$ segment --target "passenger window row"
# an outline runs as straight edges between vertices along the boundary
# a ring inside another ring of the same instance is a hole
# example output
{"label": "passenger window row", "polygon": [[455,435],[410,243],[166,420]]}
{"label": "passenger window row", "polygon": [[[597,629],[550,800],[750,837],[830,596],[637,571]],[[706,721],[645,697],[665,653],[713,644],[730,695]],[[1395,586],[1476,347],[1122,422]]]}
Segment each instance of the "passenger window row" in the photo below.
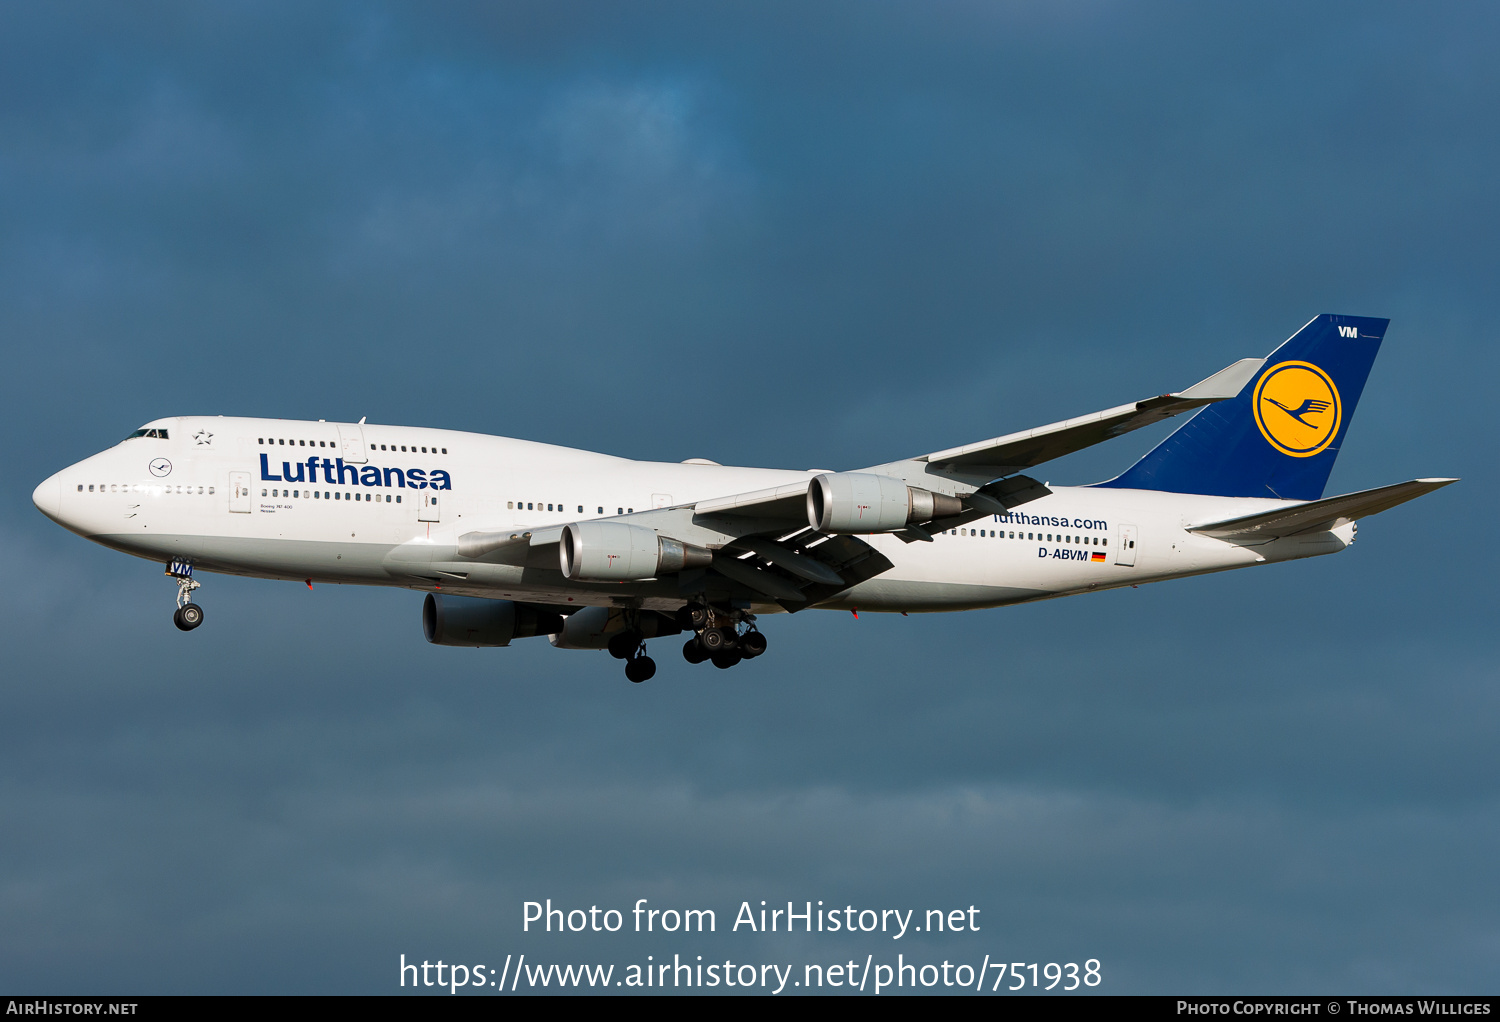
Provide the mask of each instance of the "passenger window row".
{"label": "passenger window row", "polygon": [[[277,488],[262,488],[262,497],[302,498],[335,500],[376,502],[392,503],[392,494],[372,494],[355,491],[325,491]],[[400,495],[395,495],[394,503],[401,503],[402,499]]]}
{"label": "passenger window row", "polygon": [[[567,512],[567,506],[560,502],[552,503],[515,501],[507,501],[507,508],[511,510],[525,510]],[[617,508],[616,514],[622,515],[628,513],[633,513],[633,508],[622,508]],[[585,507],[581,505],[576,505],[576,513],[585,514]],[[597,506],[597,514],[604,515],[606,509],[602,506]]]}
{"label": "passenger window row", "polygon": [[102,493],[152,493],[193,495],[214,494],[216,489],[212,486],[175,485],[158,486],[141,484],[96,484],[88,484],[86,488],[84,484],[77,484],[77,492]]}
{"label": "passenger window row", "polygon": [[[448,454],[448,449],[444,447],[411,445],[403,445],[370,443],[369,448],[374,450],[411,453]],[[338,444],[333,441],[316,441],[280,438],[269,438],[261,437],[256,441],[261,445],[272,445],[338,448]],[[166,431],[161,431],[164,438]]]}
{"label": "passenger window row", "polygon": [[[399,451],[409,453],[422,453],[435,454],[440,453],[446,455],[448,451],[447,447],[442,448],[412,445],[408,450],[408,445],[399,445]],[[398,450],[398,445],[379,444],[378,449],[382,451],[390,451],[394,452]],[[373,450],[378,448],[373,442],[370,446]]]}
{"label": "passenger window row", "polygon": [[1002,530],[960,529],[946,530],[947,535],[1008,539],[1016,539],[1104,547],[1108,546],[1108,537],[1043,533],[1018,532]]}

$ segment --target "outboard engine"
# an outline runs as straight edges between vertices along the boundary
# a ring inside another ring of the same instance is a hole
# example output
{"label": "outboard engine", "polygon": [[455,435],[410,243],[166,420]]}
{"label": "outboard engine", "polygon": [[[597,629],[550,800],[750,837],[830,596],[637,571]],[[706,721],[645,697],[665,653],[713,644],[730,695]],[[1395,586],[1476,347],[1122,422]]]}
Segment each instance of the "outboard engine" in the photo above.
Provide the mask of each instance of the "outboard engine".
{"label": "outboard engine", "polygon": [[422,617],[424,635],[429,642],[447,646],[488,647],[507,646],[512,639],[555,633],[564,627],[563,615],[545,608],[503,600],[466,597],[443,594],[428,594],[424,601]]}
{"label": "outboard engine", "polygon": [[816,476],[807,490],[807,510],[809,525],[823,533],[866,534],[897,531],[909,525],[919,524],[962,513],[965,507],[959,498],[905,485],[901,480],[885,476],[862,473],[830,473]]}

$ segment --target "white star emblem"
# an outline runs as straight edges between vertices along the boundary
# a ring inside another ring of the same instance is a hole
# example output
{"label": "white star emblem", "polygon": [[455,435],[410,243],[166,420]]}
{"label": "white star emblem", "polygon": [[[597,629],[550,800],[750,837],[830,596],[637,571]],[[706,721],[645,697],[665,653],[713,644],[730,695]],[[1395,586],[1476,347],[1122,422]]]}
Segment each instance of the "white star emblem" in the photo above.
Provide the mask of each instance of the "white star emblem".
{"label": "white star emblem", "polygon": [[197,445],[211,445],[213,434],[205,430],[201,430],[193,435],[193,439],[196,441]]}

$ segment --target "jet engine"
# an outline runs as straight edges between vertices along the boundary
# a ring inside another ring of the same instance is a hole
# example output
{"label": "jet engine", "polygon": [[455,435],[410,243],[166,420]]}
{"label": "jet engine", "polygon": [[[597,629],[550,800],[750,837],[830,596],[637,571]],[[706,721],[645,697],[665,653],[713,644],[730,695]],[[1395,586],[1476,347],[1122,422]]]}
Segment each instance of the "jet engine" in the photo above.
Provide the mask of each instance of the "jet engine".
{"label": "jet engine", "polygon": [[918,524],[963,513],[964,506],[958,498],[907,485],[900,480],[885,476],[860,473],[830,473],[815,477],[807,493],[807,510],[809,525],[822,532],[850,534],[866,534],[896,531],[910,524]]}
{"label": "jet engine", "polygon": [[424,602],[422,617],[424,635],[429,642],[440,645],[474,647],[507,646],[512,639],[555,633],[564,628],[564,615],[538,607],[509,601],[448,595],[428,594]]}
{"label": "jet engine", "polygon": [[712,562],[712,552],[662,536],[648,528],[615,521],[586,521],[566,525],[559,543],[560,564],[563,575],[572,580],[603,581],[627,581],[649,579],[695,567],[704,567]]}

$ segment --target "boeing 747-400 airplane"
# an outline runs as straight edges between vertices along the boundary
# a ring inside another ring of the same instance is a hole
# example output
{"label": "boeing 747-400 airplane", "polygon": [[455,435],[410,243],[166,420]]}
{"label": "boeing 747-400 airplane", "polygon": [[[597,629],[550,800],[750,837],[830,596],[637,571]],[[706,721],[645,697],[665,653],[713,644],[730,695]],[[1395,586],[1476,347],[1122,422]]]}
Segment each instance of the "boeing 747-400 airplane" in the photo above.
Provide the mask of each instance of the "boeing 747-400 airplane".
{"label": "boeing 747-400 airplane", "polygon": [[[1021,432],[852,471],[798,471],[727,467],[697,458],[680,464],[642,462],[515,439],[429,428],[315,421],[187,416],[153,420],[118,444],[53,475],[35,489],[34,504],[56,523],[108,547],[164,564],[179,588],[175,624],[186,632],[202,624],[195,573],[216,572],[275,579],[400,587],[426,592],[421,621],[428,641],[457,646],[504,646],[518,638],[545,635],[561,649],[605,649],[626,662],[626,676],[637,683],[656,673],[645,640],[687,632],[684,657],[726,668],[766,651],[761,616],[810,609],[928,612],[994,607],[1342,551],[1355,540],[1356,521],[1455,481],[1426,478],[1324,499],[1324,487],[1388,324],[1386,319],[1317,316],[1266,359],[1244,359],[1183,390]],[[1089,486],[1050,486],[1022,473],[1050,460],[1192,409],[1197,413],[1120,477]]]}

